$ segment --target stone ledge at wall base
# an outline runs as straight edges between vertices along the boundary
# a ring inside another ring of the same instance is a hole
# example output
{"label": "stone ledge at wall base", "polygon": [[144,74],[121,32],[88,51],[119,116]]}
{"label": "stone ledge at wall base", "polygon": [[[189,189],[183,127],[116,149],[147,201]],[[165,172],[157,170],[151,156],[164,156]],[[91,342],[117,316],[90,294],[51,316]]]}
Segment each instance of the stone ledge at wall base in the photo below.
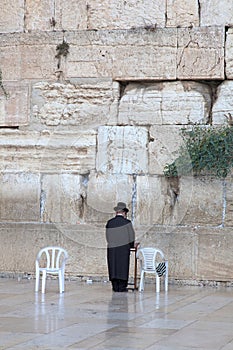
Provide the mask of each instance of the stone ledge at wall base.
{"label": "stone ledge at wall base", "polygon": [[[79,282],[83,282],[87,283],[90,281],[98,283],[108,283],[109,281],[108,277],[106,276],[96,276],[89,275],[85,276],[71,275],[65,275],[65,281],[72,282],[72,281]],[[25,273],[5,272],[0,272],[0,278],[4,279],[10,279],[15,280],[19,282],[22,280],[35,280],[35,273]],[[56,280],[59,278],[56,276],[48,275],[47,279],[50,280]]]}
{"label": "stone ledge at wall base", "polygon": [[[183,280],[179,279],[169,278],[169,286],[179,287],[186,286],[206,287],[219,288],[233,288],[233,281],[225,281],[203,280],[197,280],[185,279]],[[66,282],[90,283],[103,283],[107,285],[110,283],[107,276],[79,276],[72,275],[64,277]],[[2,272],[0,274],[0,278],[4,279],[11,279],[17,282],[25,281],[26,280],[30,281],[35,280],[35,274],[26,273]],[[155,278],[151,277],[145,277],[145,284],[151,285],[155,283]],[[48,280],[57,280],[57,276],[48,276]],[[131,276],[129,279],[129,284],[135,282]],[[137,281],[138,286],[140,281],[140,276],[138,276]],[[163,286],[161,290],[163,292]]]}
{"label": "stone ledge at wall base", "polygon": [[233,281],[225,281],[199,280],[185,280],[169,279],[169,285],[172,286],[172,285],[177,286],[188,286],[207,287],[216,287],[214,288],[223,287],[233,287]]}

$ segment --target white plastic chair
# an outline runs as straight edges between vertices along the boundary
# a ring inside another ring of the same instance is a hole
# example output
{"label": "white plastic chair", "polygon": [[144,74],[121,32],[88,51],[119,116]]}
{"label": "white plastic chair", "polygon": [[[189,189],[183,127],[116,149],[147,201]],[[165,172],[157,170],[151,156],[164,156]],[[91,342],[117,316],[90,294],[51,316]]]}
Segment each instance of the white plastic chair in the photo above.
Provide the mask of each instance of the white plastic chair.
{"label": "white plastic chair", "polygon": [[[145,273],[150,273],[155,274],[156,278],[156,293],[160,292],[160,279],[164,277],[165,287],[165,292],[169,291],[168,290],[168,262],[169,261],[165,260],[164,253],[159,249],[150,247],[146,247],[144,248],[140,248],[137,252],[137,257],[140,261],[140,269],[141,267],[140,280],[139,291],[143,291],[144,289],[144,277]],[[166,270],[165,274],[163,276],[159,277],[158,273],[156,272],[156,268],[161,260],[165,262]]]}
{"label": "white plastic chair", "polygon": [[36,263],[36,275],[35,292],[38,292],[39,288],[40,275],[42,272],[42,293],[45,293],[45,289],[46,279],[47,274],[58,275],[59,279],[59,289],[60,293],[64,293],[64,280],[65,266],[68,255],[65,249],[58,247],[49,246],[41,249],[37,255],[35,265]]}

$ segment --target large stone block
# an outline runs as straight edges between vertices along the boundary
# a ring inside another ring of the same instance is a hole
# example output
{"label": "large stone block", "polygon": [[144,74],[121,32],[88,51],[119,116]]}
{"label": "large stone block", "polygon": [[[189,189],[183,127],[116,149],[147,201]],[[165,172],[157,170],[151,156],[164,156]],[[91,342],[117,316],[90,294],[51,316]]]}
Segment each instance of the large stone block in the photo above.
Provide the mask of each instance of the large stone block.
{"label": "large stone block", "polygon": [[31,122],[35,128],[40,129],[46,127],[75,128],[85,128],[89,126],[95,128],[101,125],[116,122],[119,96],[119,84],[109,79],[86,79],[74,79],[67,83],[55,83],[43,82],[37,83],[33,86],[32,103],[34,113]]}
{"label": "large stone block", "polygon": [[86,32],[67,33],[66,39],[70,44],[70,53],[67,57],[67,75],[69,78],[76,77],[112,77],[116,80],[141,80],[146,79],[150,80],[157,79],[176,79],[176,62],[177,40],[177,34],[176,29],[165,29],[147,30],[143,29],[133,30],[101,31],[90,31]]}
{"label": "large stone block", "polygon": [[157,125],[150,128],[150,142],[148,147],[149,155],[149,175],[163,175],[164,171],[165,164],[171,164],[178,156],[178,151],[183,143],[181,133],[181,126],[163,125],[161,126]]}
{"label": "large stone block", "polygon": [[199,0],[200,6],[200,25],[203,26],[215,26],[213,25],[222,26],[228,26],[233,24],[233,2],[228,0]]}
{"label": "large stone block", "polygon": [[[5,81],[10,81],[15,80],[17,85],[17,81],[20,81],[21,75],[21,61],[20,46],[18,46],[14,43],[10,44],[9,46],[7,45],[3,45],[2,34],[0,37],[0,68],[2,72],[2,77],[3,83],[5,86]],[[7,40],[8,35],[6,35],[5,39]]]}
{"label": "large stone block", "polygon": [[141,33],[136,32],[126,36],[128,42],[124,46],[121,44],[117,47],[115,47],[113,61],[113,70],[112,74],[115,80],[166,80],[172,80],[176,79],[176,64],[177,42],[177,34],[176,29],[167,28],[163,29],[159,29],[153,30],[155,31],[145,30],[141,31]]}
{"label": "large stone block", "polygon": [[198,230],[200,233],[198,237],[198,255],[196,263],[197,263],[197,278],[200,280],[228,281],[233,279],[233,274],[232,267],[233,257],[232,246],[233,242],[232,229],[212,228],[210,233],[209,231],[201,229]]}
{"label": "large stone block", "polygon": [[155,176],[137,176],[136,189],[136,206],[134,222],[137,227],[142,225],[148,229],[153,225],[158,224],[162,224],[164,220],[164,205],[166,198],[166,191],[163,190],[166,188],[166,183],[164,183],[164,178]]}
{"label": "large stone block", "polygon": [[66,31],[73,30],[83,30],[87,29],[88,19],[88,5],[86,1],[82,0],[68,0],[70,1],[64,0],[57,0],[55,3],[55,28],[58,29],[62,29]]}
{"label": "large stone block", "polygon": [[65,172],[68,173],[73,173],[86,174],[95,168],[96,140],[96,133],[92,130],[88,130],[74,133],[70,132],[62,133],[57,132],[53,133],[45,132],[41,134],[35,133],[24,133],[17,130],[14,131],[2,132],[0,140],[0,168],[2,172],[9,172],[50,173],[56,174]]}
{"label": "large stone block", "polygon": [[190,80],[191,79],[224,79],[224,57],[225,35],[224,27],[205,27],[197,28],[198,27],[190,29],[186,28],[178,28],[178,41],[177,64],[177,78]]}
{"label": "large stone block", "polygon": [[1,33],[14,32],[22,32],[24,28],[24,14],[25,16],[24,9],[25,0],[1,0],[0,23],[0,31]]}
{"label": "large stone block", "polygon": [[220,125],[227,124],[227,117],[229,113],[232,114],[233,106],[232,94],[233,92],[233,81],[224,81],[218,86],[216,95],[216,99],[213,105],[212,110],[212,115],[213,125]]}
{"label": "large stone block", "polygon": [[1,181],[0,194],[0,217],[1,221],[21,222],[23,221],[25,222],[40,221],[40,174],[24,173],[17,173],[2,173],[0,176]]}
{"label": "large stone block", "polygon": [[[15,72],[23,79],[60,79],[106,77],[121,81],[138,80],[150,80],[201,79],[224,79],[224,29],[216,27],[196,28],[191,29],[175,28],[159,28],[155,30],[144,29],[105,31],[85,31],[67,32],[65,38],[69,46],[69,54],[65,57],[56,58],[56,47],[64,41],[63,32],[43,32],[39,35],[35,32],[12,36],[8,35],[1,37],[0,45],[4,48],[4,60],[13,60],[10,56],[13,46],[17,47],[19,56],[13,62],[20,65],[20,74],[16,69]],[[3,72],[5,79],[11,74]]]}
{"label": "large stone block", "polygon": [[166,13],[165,3],[163,0],[159,0],[155,2],[148,0],[144,0],[143,2],[134,0],[127,1],[119,0],[107,1],[109,0],[102,0],[101,2],[97,0],[88,0],[88,29],[125,29],[135,27],[148,27],[152,26],[165,27],[165,11]]}
{"label": "large stone block", "polygon": [[128,85],[123,92],[119,106],[119,124],[153,125],[156,124],[163,124],[177,125],[184,124],[205,123],[207,122],[211,107],[211,92],[208,85],[194,82],[183,81],[185,82],[148,83],[132,83]]}
{"label": "large stone block", "polygon": [[98,130],[98,149],[96,159],[96,168],[97,172],[100,172],[112,174],[143,174],[148,172],[148,154],[147,150],[148,132],[145,127],[123,126],[101,126]]}
{"label": "large stone block", "polygon": [[56,53],[55,48],[57,47],[44,44],[43,46],[35,44],[27,47],[27,50],[25,50],[25,46],[21,45],[21,79],[55,79],[56,77],[57,66],[57,61],[55,57]]}
{"label": "large stone block", "polygon": [[136,223],[142,225],[149,225],[159,224],[176,226],[177,225],[208,225],[217,226],[222,224],[223,220],[223,188],[220,180],[205,181],[201,179],[192,177],[182,177],[179,179],[173,179],[167,180],[162,177],[153,176],[143,177],[138,175],[137,180]]}
{"label": "large stone block", "polygon": [[25,29],[28,31],[43,31],[54,30],[53,22],[53,18],[55,21],[54,14],[54,0],[27,0],[25,3]]}
{"label": "large stone block", "polygon": [[21,126],[29,124],[29,87],[27,84],[18,82],[3,82],[3,86],[4,90],[0,88],[0,126],[6,126],[4,127],[15,126]]}
{"label": "large stone block", "polygon": [[167,8],[166,15],[167,15],[166,26],[169,27],[188,27],[192,26],[196,27],[199,26],[199,11],[198,0],[167,0],[167,5],[166,3]]}
{"label": "large stone block", "polygon": [[64,223],[75,224],[83,219],[83,202],[86,196],[86,178],[80,175],[68,174],[54,174],[49,175],[43,175],[42,179],[41,192],[42,190],[41,199],[41,216],[43,222]]}
{"label": "large stone block", "polygon": [[233,177],[231,174],[226,180],[226,191],[225,195],[226,195],[224,206],[225,204],[225,212],[224,223],[226,227],[232,227],[233,225]]}
{"label": "large stone block", "polygon": [[3,67],[3,80],[11,80],[9,81],[24,79],[48,79],[57,80],[58,60],[55,56],[57,55],[56,49],[57,45],[63,42],[63,32],[33,32],[31,33],[18,33],[1,35],[0,40],[0,67]]}
{"label": "large stone block", "polygon": [[39,224],[33,223],[17,224],[9,223],[0,225],[0,250],[1,258],[0,272],[5,275],[9,274],[15,276],[20,275],[26,277],[30,277],[30,275],[35,275],[35,258],[40,249],[46,246],[61,246],[67,250],[69,257],[66,266],[65,274],[66,278],[77,278],[81,279],[90,276],[102,278],[107,275],[105,228],[95,227],[91,225],[86,225],[77,224],[73,225],[61,224]]}
{"label": "large stone block", "polygon": [[172,208],[172,216],[176,218],[175,222],[185,225],[206,225],[217,226],[222,225],[223,221],[223,185],[221,180],[208,178],[194,177],[185,177],[180,179],[179,192],[175,202]]}
{"label": "large stone block", "polygon": [[93,216],[94,213],[97,213],[98,217],[102,216],[103,219],[107,215],[114,215],[114,209],[113,209],[118,201],[126,202],[130,211],[130,215],[132,212],[132,194],[135,182],[133,176],[121,174],[114,174],[114,175],[98,173],[91,173],[88,180],[86,202],[90,212],[92,208],[92,220],[97,221]]}
{"label": "large stone block", "polygon": [[229,28],[226,32],[226,42],[225,59],[226,69],[225,67],[226,74],[226,78],[229,79],[233,79],[233,28]]}

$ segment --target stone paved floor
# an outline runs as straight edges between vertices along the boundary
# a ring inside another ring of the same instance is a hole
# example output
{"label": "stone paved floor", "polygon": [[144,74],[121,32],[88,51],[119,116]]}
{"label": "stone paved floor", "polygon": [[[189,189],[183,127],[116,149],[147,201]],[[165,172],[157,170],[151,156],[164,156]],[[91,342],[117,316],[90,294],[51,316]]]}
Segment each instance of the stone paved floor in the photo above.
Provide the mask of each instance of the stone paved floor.
{"label": "stone paved floor", "polygon": [[225,288],[170,286],[167,294],[162,290],[156,296],[154,284],[146,284],[144,292],[113,293],[109,283],[66,282],[66,290],[64,294],[59,295],[57,281],[47,280],[47,290],[44,296],[40,293],[34,293],[34,280],[19,280],[0,278],[0,349],[45,349],[49,350],[60,349],[90,349],[133,350],[137,349],[160,350],[188,350],[192,349],[233,350],[233,288]]}

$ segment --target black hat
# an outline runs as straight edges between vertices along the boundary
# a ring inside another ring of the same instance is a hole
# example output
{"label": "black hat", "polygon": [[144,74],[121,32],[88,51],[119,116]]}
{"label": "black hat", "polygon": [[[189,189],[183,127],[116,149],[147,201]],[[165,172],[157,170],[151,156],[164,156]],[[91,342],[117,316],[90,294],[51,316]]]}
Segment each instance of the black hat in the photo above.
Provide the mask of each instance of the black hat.
{"label": "black hat", "polygon": [[123,202],[118,202],[116,207],[114,207],[114,211],[118,212],[119,211],[123,211],[127,213],[129,210],[126,206],[127,205]]}

